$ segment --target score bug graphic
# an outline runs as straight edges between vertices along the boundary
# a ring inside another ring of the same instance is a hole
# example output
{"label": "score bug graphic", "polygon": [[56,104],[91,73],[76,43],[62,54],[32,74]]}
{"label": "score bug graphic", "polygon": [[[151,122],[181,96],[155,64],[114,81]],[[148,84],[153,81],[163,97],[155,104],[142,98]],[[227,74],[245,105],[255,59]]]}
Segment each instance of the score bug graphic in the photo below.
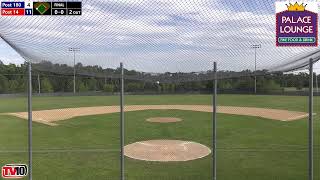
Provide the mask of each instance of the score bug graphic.
{"label": "score bug graphic", "polygon": [[33,15],[51,15],[51,3],[47,2],[34,2],[33,5]]}
{"label": "score bug graphic", "polygon": [[8,164],[2,167],[2,178],[7,179],[13,179],[13,178],[17,179],[22,178],[28,175],[28,170],[27,165],[23,164]]}
{"label": "score bug graphic", "polygon": [[20,0],[14,1],[6,0],[9,2],[1,2],[1,6],[0,11],[2,16],[40,16],[55,15],[76,16],[82,15],[82,2],[80,1],[56,1],[58,2],[52,1],[40,1],[26,0],[19,2],[18,1]]}

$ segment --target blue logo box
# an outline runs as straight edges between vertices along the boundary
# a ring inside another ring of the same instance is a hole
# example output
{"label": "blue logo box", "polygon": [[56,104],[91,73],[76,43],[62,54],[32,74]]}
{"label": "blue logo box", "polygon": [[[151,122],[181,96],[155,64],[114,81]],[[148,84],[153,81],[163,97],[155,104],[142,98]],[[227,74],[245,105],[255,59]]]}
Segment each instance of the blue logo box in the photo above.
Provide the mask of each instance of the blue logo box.
{"label": "blue logo box", "polygon": [[1,2],[1,8],[25,8],[25,2]]}

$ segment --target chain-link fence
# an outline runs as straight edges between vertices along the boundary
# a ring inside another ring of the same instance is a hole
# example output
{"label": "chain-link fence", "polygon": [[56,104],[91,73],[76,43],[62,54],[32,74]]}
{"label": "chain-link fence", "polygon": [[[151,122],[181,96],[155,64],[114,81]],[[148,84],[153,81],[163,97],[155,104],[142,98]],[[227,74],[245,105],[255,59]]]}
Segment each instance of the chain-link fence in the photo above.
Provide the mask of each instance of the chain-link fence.
{"label": "chain-link fence", "polygon": [[[86,179],[93,177],[100,179],[119,179],[123,173],[123,179],[157,179],[161,180],[178,179],[211,179],[215,176],[219,179],[288,179],[305,179],[309,177],[308,172],[309,153],[308,102],[310,76],[307,72],[269,73],[255,73],[248,71],[240,76],[233,76],[234,72],[217,71],[217,95],[214,97],[214,71],[185,73],[159,73],[151,74],[124,70],[123,87],[121,83],[121,69],[117,68],[107,73],[102,68],[101,73],[85,73],[79,69],[75,74],[61,74],[56,71],[44,71],[39,64],[35,64],[31,75],[33,120],[32,127],[32,173],[34,179],[51,179],[58,174],[61,179],[79,178]],[[27,97],[28,77],[26,73],[21,74],[15,73],[2,75],[9,85],[3,86],[2,105],[3,143],[9,144],[0,151],[4,160],[9,163],[28,163]],[[314,143],[313,148],[314,168],[319,167],[318,110],[317,76],[314,74]],[[216,123],[213,119],[213,97],[217,98]],[[121,118],[121,94],[123,98],[123,118]],[[315,170],[314,177],[319,179],[319,172]],[[13,128],[13,136],[8,135]],[[125,93],[120,93],[122,87]]]}
{"label": "chain-link fence", "polygon": [[[18,112],[28,112],[27,99],[27,86],[28,82],[27,73],[27,69],[22,66],[19,72],[12,72],[13,74],[6,74],[2,72],[0,75],[0,90],[1,94],[6,93],[6,95],[0,97],[1,101],[0,110],[0,151],[0,165],[2,168],[2,178],[6,177],[5,175],[4,166],[10,164],[28,164],[28,125],[28,121],[22,120],[18,117],[12,116],[8,113]],[[12,94],[10,97],[7,93],[17,93],[20,95]]]}

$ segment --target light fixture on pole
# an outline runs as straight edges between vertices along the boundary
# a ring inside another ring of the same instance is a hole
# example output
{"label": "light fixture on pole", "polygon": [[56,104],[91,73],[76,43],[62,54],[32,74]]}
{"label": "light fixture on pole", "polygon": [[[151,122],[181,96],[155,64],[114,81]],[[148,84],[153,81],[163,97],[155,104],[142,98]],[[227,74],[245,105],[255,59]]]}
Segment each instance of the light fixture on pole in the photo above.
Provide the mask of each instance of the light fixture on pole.
{"label": "light fixture on pole", "polygon": [[80,51],[80,48],[69,48],[68,51],[73,52],[74,57],[73,58],[74,62],[73,67],[74,67],[74,71],[73,76],[74,74],[73,81],[73,92],[75,95],[76,91],[76,72],[75,65],[76,59],[76,55],[75,55],[77,51]]}
{"label": "light fixture on pole", "polygon": [[160,95],[161,91],[160,81],[156,81],[156,83],[158,88],[158,92]]}
{"label": "light fixture on pole", "polygon": [[254,84],[254,92],[256,95],[257,91],[257,79],[256,75],[257,65],[257,49],[261,48],[261,44],[253,44],[252,46],[251,44],[251,49],[252,47],[255,51],[255,63],[254,78],[255,82],[254,80],[255,83]]}

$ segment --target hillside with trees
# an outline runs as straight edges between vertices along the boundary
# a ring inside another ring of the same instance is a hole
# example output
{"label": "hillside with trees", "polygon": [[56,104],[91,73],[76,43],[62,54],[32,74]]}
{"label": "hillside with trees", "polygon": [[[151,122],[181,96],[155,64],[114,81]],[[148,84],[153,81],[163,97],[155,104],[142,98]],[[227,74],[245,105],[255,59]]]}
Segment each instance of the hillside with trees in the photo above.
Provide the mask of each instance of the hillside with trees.
{"label": "hillside with trees", "polygon": [[[189,73],[169,73],[155,74],[124,69],[126,77],[125,84],[125,92],[163,93],[211,92],[212,88],[212,80],[205,79],[210,76],[211,71],[198,73],[193,72]],[[33,64],[33,87],[34,92],[38,92],[40,87],[42,93],[65,92],[73,92],[73,67],[63,64],[53,64],[49,62],[43,62],[38,64]],[[99,66],[83,66],[80,62],[76,66],[76,92],[106,92],[111,93],[119,91],[119,79],[120,69],[103,68]],[[287,88],[298,90],[308,87],[308,73],[288,74],[279,73],[277,74],[266,74],[257,77],[257,92],[262,93],[282,92]],[[22,93],[27,91],[27,64],[23,64],[17,65],[13,64],[5,65],[0,60],[0,94]],[[227,78],[229,74],[231,78],[221,79],[218,82],[219,92],[240,93],[249,93],[253,91],[254,85],[254,75],[248,70],[240,73],[251,74],[243,77],[235,77],[231,76],[240,72],[218,72]],[[160,81],[159,85],[156,81]]]}

